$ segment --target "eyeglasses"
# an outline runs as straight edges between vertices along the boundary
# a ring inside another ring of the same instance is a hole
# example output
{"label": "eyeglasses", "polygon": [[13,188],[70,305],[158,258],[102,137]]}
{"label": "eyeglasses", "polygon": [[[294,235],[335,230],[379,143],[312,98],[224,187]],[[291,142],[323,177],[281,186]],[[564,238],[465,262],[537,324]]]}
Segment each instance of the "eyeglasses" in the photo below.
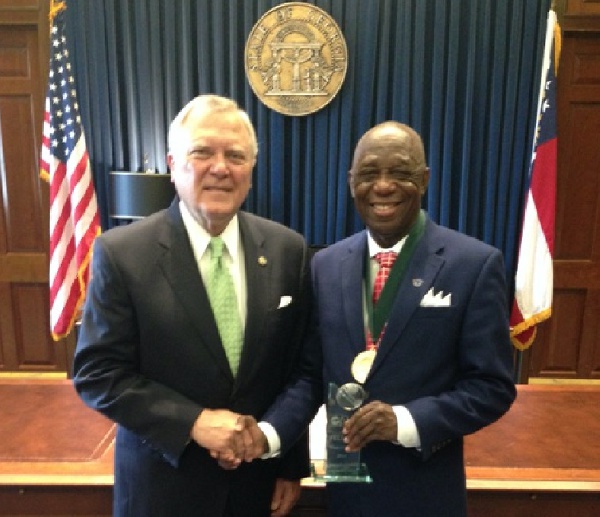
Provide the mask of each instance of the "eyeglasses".
{"label": "eyeglasses", "polygon": [[382,170],[375,168],[370,168],[366,169],[362,169],[353,174],[353,180],[355,185],[362,184],[373,184],[376,182],[385,178],[389,181],[404,184],[410,183],[415,184],[419,183],[419,181],[425,169],[418,169],[413,171],[396,169],[386,170]]}

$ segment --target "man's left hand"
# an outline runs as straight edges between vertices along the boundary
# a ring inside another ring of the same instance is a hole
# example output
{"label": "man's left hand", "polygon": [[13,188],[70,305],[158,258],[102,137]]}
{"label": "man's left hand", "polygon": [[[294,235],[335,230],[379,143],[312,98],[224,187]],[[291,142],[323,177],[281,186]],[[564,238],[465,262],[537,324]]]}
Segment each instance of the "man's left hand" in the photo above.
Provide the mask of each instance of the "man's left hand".
{"label": "man's left hand", "polygon": [[276,481],[271,506],[271,517],[282,517],[289,514],[293,507],[299,499],[301,491],[300,480],[289,480],[278,478]]}
{"label": "man's left hand", "polygon": [[372,401],[359,409],[345,422],[343,430],[346,447],[346,451],[350,452],[354,452],[359,450],[370,442],[375,440],[392,441],[397,441],[397,419],[391,405],[378,401]]}

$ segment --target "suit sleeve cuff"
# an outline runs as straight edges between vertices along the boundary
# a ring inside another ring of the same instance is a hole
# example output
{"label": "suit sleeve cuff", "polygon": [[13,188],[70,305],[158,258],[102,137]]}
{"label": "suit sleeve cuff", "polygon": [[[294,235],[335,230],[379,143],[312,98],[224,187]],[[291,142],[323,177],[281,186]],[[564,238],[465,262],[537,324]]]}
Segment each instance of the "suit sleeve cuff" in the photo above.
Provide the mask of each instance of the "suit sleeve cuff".
{"label": "suit sleeve cuff", "polygon": [[267,422],[262,421],[257,423],[259,427],[265,436],[267,440],[269,448],[268,452],[262,455],[260,459],[265,459],[274,458],[279,456],[281,447],[280,438],[278,434],[272,425]]}
{"label": "suit sleeve cuff", "polygon": [[398,444],[408,448],[420,448],[421,444],[416,424],[412,416],[406,407],[402,406],[393,406],[392,408],[396,416],[397,422],[397,442]]}

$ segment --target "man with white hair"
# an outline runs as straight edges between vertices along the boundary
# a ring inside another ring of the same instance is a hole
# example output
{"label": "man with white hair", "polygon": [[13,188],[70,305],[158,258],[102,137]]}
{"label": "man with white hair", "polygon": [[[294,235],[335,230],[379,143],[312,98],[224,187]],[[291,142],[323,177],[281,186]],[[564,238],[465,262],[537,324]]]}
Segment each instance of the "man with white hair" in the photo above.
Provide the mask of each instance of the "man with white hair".
{"label": "man with white hair", "polygon": [[281,516],[288,513],[300,495],[299,480],[309,474],[307,442],[303,438],[280,458],[244,463],[244,447],[256,440],[256,423],[288,381],[296,360],[308,310],[306,242],[300,235],[284,226],[239,210],[249,191],[257,153],[256,135],[248,116],[233,100],[205,94],[194,99],[182,109],[170,126],[168,162],[177,196],[169,208],[127,226],[111,229],[95,240],[91,283],[85,304],[74,364],[74,384],[84,402],[118,423],[115,454],[114,516]]}

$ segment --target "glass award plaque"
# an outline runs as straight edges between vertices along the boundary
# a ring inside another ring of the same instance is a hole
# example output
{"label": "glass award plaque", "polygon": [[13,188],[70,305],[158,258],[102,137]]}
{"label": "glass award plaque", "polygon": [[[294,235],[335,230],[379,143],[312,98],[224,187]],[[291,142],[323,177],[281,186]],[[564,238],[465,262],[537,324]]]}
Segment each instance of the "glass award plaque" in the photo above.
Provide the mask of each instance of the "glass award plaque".
{"label": "glass award plaque", "polygon": [[328,394],[326,406],[326,453],[327,457],[321,472],[317,472],[314,462],[312,466],[313,479],[327,483],[343,482],[370,483],[372,479],[365,464],[361,463],[360,456],[360,451],[352,452],[346,452],[342,432],[344,423],[352,414],[355,410],[359,408],[367,397],[367,393],[361,385],[356,383],[348,383],[339,387],[331,382],[328,387]]}

